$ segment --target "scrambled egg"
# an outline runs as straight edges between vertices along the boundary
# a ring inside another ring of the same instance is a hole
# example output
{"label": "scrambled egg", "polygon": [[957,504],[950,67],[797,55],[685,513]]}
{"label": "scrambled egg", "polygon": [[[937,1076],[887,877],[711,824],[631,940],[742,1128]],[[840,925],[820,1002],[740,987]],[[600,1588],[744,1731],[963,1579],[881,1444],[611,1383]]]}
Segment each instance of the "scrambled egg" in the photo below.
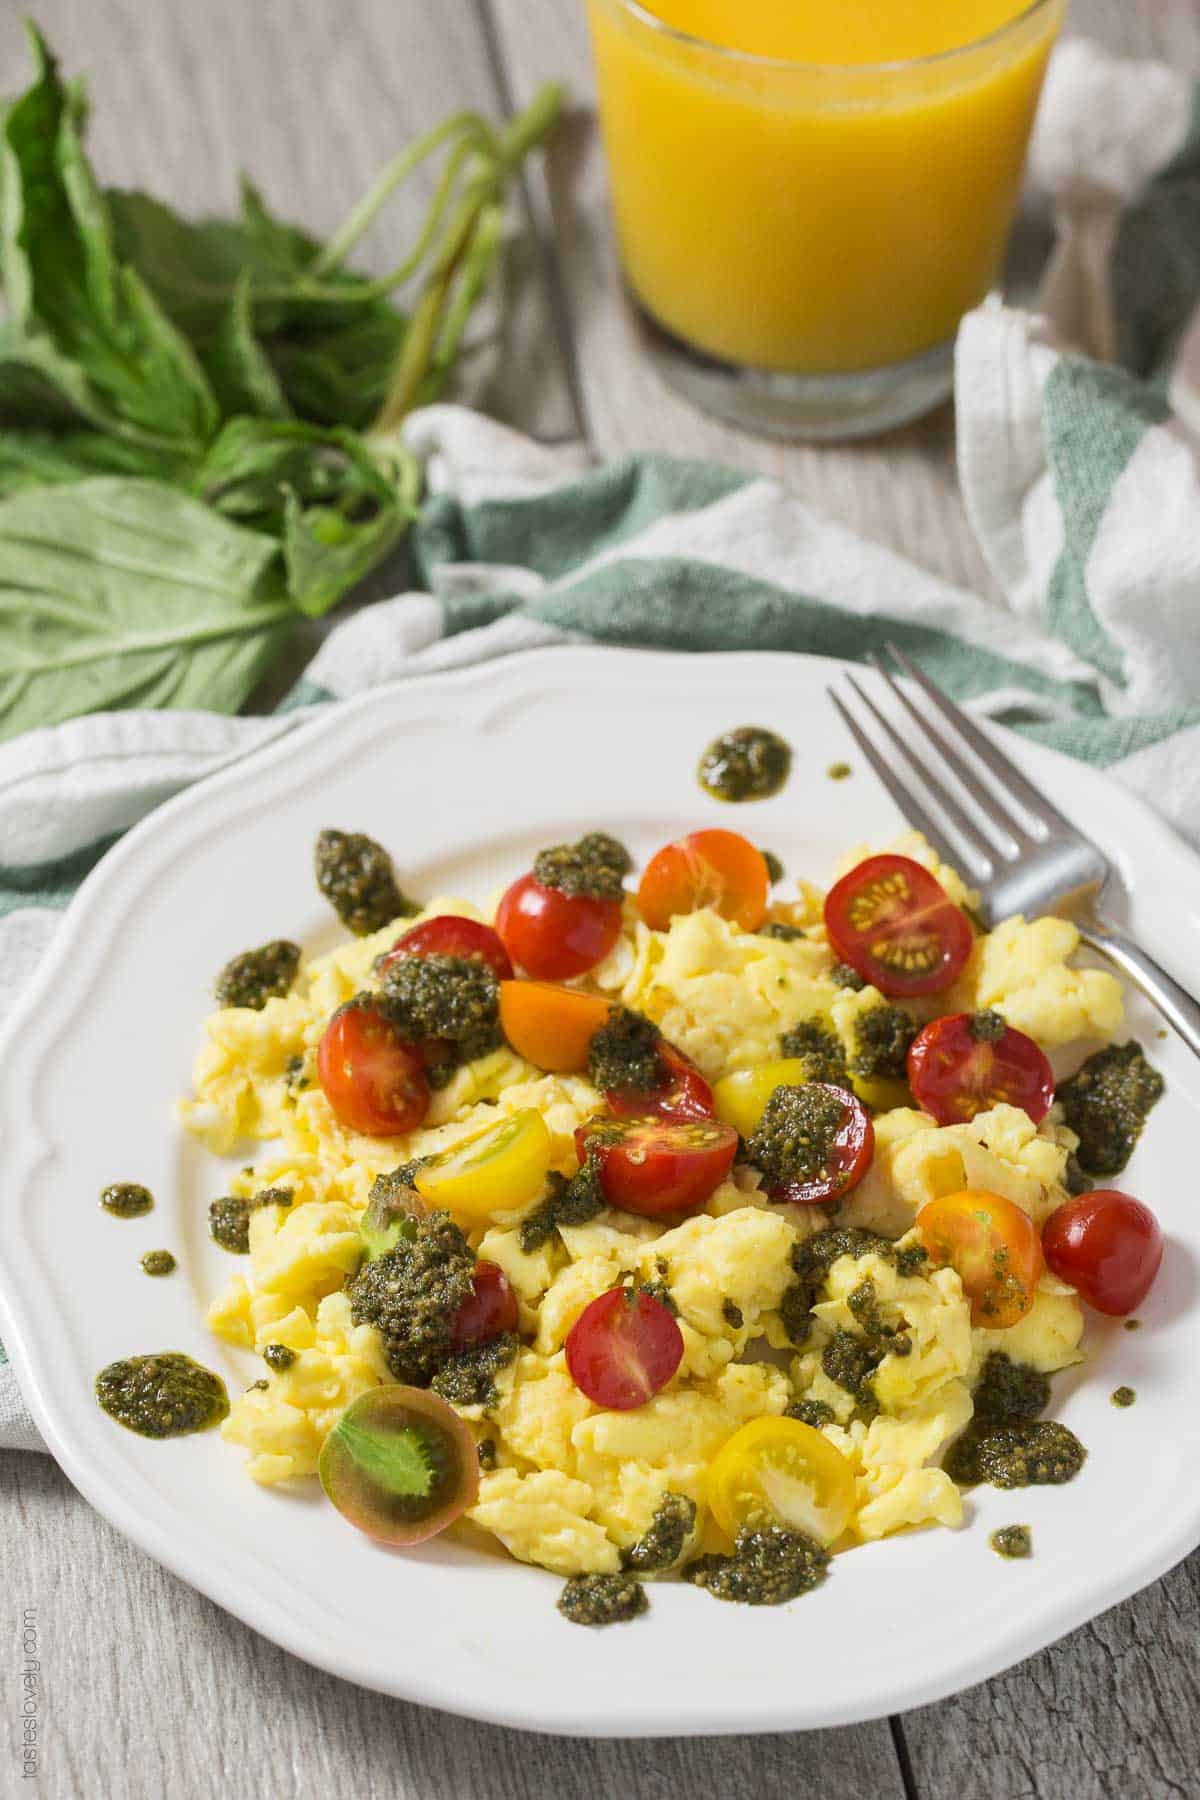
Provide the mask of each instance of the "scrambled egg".
{"label": "scrambled egg", "polygon": [[[852,1464],[857,1502],[847,1544],[918,1526],[959,1524],[962,1498],[938,1460],[972,1415],[971,1389],[991,1348],[1049,1372],[1079,1360],[1083,1320],[1075,1292],[1047,1275],[1027,1318],[1003,1333],[973,1329],[959,1278],[950,1268],[905,1274],[879,1255],[836,1260],[819,1294],[809,1339],[797,1352],[780,1318],[796,1243],[830,1221],[819,1209],[770,1204],[752,1171],[738,1169],[698,1215],[672,1227],[612,1211],[524,1252],[515,1216],[499,1216],[470,1235],[478,1253],[502,1267],[518,1297],[523,1350],[498,1376],[495,1405],[459,1409],[497,1451],[469,1517],[518,1558],[564,1574],[613,1571],[669,1490],[697,1502],[696,1542],[706,1538],[705,1469],[739,1426],[802,1399],[824,1402],[834,1416],[823,1431]],[[207,1324],[220,1339],[248,1351],[281,1342],[297,1354],[287,1369],[266,1372],[233,1405],[222,1435],[248,1452],[247,1474],[264,1484],[313,1475],[324,1436],[348,1403],[390,1377],[374,1329],[353,1324],[342,1285],[361,1255],[357,1221],[375,1175],[470,1135],[505,1112],[536,1107],[550,1131],[555,1169],[575,1170],[574,1128],[603,1108],[601,1098],[583,1077],[544,1075],[505,1048],[456,1072],[419,1131],[396,1139],[362,1138],[340,1127],[315,1080],[315,1050],[331,1011],[368,982],[375,957],[395,940],[392,927],[308,963],[292,992],[257,1011],[228,1008],[209,1017],[181,1120],[219,1155],[250,1139],[271,1143],[271,1154],[233,1179],[232,1192],[249,1197],[270,1185],[292,1189],[291,1207],[263,1206],[251,1213],[249,1264],[210,1306]],[[789,942],[747,933],[708,910],[675,918],[666,932],[649,931],[630,904],[617,945],[589,979],[594,990],[648,1014],[710,1079],[778,1057],[780,1035],[802,1020],[819,1019],[850,1043],[857,1017],[883,997],[835,986],[818,891],[803,883],[797,900],[772,909],[804,932]],[[947,1129],[905,1105],[877,1116],[875,1162],[836,1220],[901,1239],[926,1200],[969,1186],[1009,1197],[1039,1223],[1060,1201],[1072,1133],[1004,1105]],[[1063,921],[1011,919],[980,940],[945,1009],[992,1007],[1047,1046],[1112,1035],[1121,1021],[1121,991],[1111,976],[1068,966],[1078,935]],[[685,1345],[679,1373],[649,1403],[629,1412],[601,1411],[577,1389],[566,1368],[564,1341],[580,1311],[626,1272],[669,1285]],[[821,1367],[821,1351],[834,1332],[862,1330],[848,1297],[869,1279],[879,1317],[908,1336],[909,1355],[887,1354],[873,1377],[879,1410],[869,1419]],[[973,898],[923,841],[909,834],[894,847],[923,861],[957,902]],[[482,916],[462,900],[437,899],[426,912]]]}

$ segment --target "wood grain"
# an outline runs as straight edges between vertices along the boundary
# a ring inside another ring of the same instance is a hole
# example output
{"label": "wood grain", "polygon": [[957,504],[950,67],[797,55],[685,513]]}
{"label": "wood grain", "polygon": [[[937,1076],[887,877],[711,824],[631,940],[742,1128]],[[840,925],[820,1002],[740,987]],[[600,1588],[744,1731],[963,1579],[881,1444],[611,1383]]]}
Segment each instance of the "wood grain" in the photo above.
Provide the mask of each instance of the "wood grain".
{"label": "wood grain", "polygon": [[[367,1692],[311,1669],[250,1631],[138,1552],[88,1509],[50,1458],[0,1451],[5,1526],[0,1541],[0,1583],[12,1671],[24,1607],[35,1606],[45,1681],[41,1719],[45,1752],[40,1784],[22,1783],[26,1791],[74,1800],[425,1800],[589,1800],[598,1795],[654,1800],[685,1794],[691,1800],[783,1800],[818,1789],[823,1800],[905,1800],[887,1726],[752,1739],[557,1740],[479,1725]],[[16,1745],[10,1734],[15,1708],[5,1706],[0,1736],[0,1793],[15,1793]]]}

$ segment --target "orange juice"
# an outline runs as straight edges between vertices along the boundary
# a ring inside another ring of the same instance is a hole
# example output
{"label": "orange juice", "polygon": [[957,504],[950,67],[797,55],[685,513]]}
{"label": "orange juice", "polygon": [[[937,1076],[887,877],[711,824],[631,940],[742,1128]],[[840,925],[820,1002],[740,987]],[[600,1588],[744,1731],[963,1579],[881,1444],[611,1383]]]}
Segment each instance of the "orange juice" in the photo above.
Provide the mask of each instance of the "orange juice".
{"label": "orange juice", "polygon": [[1047,57],[1062,16],[1059,0],[842,0],[588,0],[617,235],[628,280],[645,309],[683,343],[724,361],[757,370],[820,376],[889,369],[951,340],[962,315],[982,299],[999,272]]}

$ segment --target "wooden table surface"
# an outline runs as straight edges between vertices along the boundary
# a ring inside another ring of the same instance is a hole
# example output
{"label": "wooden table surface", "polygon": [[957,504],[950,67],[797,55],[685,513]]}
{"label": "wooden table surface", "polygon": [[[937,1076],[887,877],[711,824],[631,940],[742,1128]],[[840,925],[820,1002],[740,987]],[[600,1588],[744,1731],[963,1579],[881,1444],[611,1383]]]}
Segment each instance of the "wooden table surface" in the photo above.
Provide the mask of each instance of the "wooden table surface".
{"label": "wooden table surface", "polygon": [[[1200,1795],[1200,1555],[1127,1603],[1006,1675],[937,1706],[864,1727],[750,1739],[562,1742],[471,1724],[356,1689],[292,1659],[165,1572],[95,1516],[48,1457],[0,1453],[0,1578],[13,1671],[24,1607],[36,1607],[44,1675],[42,1771],[36,1781],[20,1784],[14,1676],[0,1734],[0,1792],[32,1791],[79,1800],[192,1799],[565,1800],[598,1793],[630,1800],[777,1800],[810,1792],[823,1800],[1079,1800]],[[462,396],[549,440],[583,437],[598,456],[647,447],[716,458],[776,475],[829,514],[959,582],[987,591],[987,580],[955,487],[950,409],[874,444],[842,449],[773,446],[700,417],[665,391],[648,371],[619,296],[604,209],[604,174],[589,109],[591,78],[580,0],[38,0],[37,16],[70,73],[88,71],[95,108],[90,147],[105,181],[148,188],[187,210],[232,210],[237,169],[248,168],[274,207],[319,232],[329,231],[395,148],[451,111],[471,105],[502,115],[549,75],[568,81],[576,108],[516,210],[499,325],[468,370]],[[1200,0],[1074,0],[1071,28],[1128,55],[1155,55],[1200,73]],[[17,0],[0,6],[0,92],[24,85],[26,69]],[[374,232],[369,259],[388,267],[414,215],[401,204]]]}

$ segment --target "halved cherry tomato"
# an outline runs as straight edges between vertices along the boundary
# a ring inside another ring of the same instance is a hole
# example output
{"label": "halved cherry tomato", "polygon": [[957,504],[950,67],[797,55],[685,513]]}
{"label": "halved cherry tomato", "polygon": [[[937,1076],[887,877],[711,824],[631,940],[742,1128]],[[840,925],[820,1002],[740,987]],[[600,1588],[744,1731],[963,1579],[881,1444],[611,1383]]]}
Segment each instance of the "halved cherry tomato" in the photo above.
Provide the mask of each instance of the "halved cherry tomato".
{"label": "halved cherry tomato", "polygon": [[582,1072],[587,1066],[591,1039],[607,1021],[612,1007],[607,1000],[553,983],[528,980],[501,982],[499,992],[499,1019],[502,1032],[513,1050],[541,1069],[551,1072]]}
{"label": "halved cherry tomato", "polygon": [[605,1089],[605,1098],[611,1112],[617,1117],[650,1116],[677,1119],[706,1119],[714,1117],[716,1112],[712,1088],[692,1062],[671,1044],[661,1040],[657,1047],[659,1057],[668,1070],[668,1079],[660,1088],[648,1091],[636,1089]]}
{"label": "halved cherry tomato", "polygon": [[412,1181],[419,1195],[431,1206],[447,1208],[459,1223],[480,1223],[501,1212],[524,1208],[542,1192],[552,1158],[552,1140],[544,1119],[536,1109],[526,1108],[501,1118],[492,1125],[426,1160],[416,1171]]}
{"label": "halved cherry tomato", "polygon": [[739,834],[718,827],[695,832],[659,850],[648,865],[639,884],[637,900],[644,922],[654,930],[667,930],[672,917],[709,907],[748,931],[756,931],[765,917],[770,885],[766,861],[761,851]]}
{"label": "halved cherry tomato", "polygon": [[857,1097],[847,1089],[832,1084],[810,1083],[805,1085],[820,1093],[835,1097],[842,1107],[841,1117],[820,1170],[808,1177],[784,1181],[768,1189],[772,1201],[802,1205],[816,1205],[841,1198],[859,1183],[867,1173],[874,1156],[875,1134],[872,1120]]}
{"label": "halved cherry tomato", "polygon": [[909,1083],[918,1106],[943,1126],[971,1120],[980,1112],[1002,1103],[1023,1109],[1035,1124],[1041,1123],[1054,1100],[1055,1086],[1051,1065],[1033,1039],[1009,1026],[994,1040],[976,1037],[973,1023],[978,1015],[961,1013],[938,1018],[920,1031],[910,1047],[907,1062]]}
{"label": "halved cherry tomato", "polygon": [[585,1308],[569,1332],[565,1346],[567,1366],[577,1387],[596,1405],[611,1410],[630,1410],[645,1404],[672,1379],[683,1357],[684,1342],[676,1319],[658,1299],[638,1288],[617,1287],[600,1295]]}
{"label": "halved cherry tomato", "polygon": [[475,1265],[473,1294],[460,1305],[451,1322],[450,1329],[452,1350],[457,1353],[487,1341],[506,1331],[515,1331],[518,1324],[518,1303],[508,1277],[498,1265],[488,1259],[479,1259]]}
{"label": "halved cherry tomato", "polygon": [[789,1531],[805,1533],[827,1546],[843,1534],[855,1510],[855,1482],[850,1463],[820,1432],[799,1421],[783,1417],[759,1417],[740,1428],[724,1444],[707,1470],[704,1493],[720,1529],[735,1540],[740,1530],[778,1526]]}
{"label": "halved cherry tomato", "polygon": [[763,1063],[747,1069],[737,1071],[721,1079],[713,1090],[717,1116],[738,1131],[742,1137],[748,1138],[757,1127],[768,1102],[778,1087],[804,1084],[810,1067],[802,1059],[784,1058]]}
{"label": "halved cherry tomato", "polygon": [[620,933],[621,902],[584,895],[569,895],[541,884],[529,873],[516,880],[503,895],[496,912],[496,929],[510,957],[534,979],[556,981],[572,978],[590,969],[607,955]]}
{"label": "halved cherry tomato", "polygon": [[611,1205],[649,1218],[689,1210],[703,1203],[732,1169],[738,1145],[737,1132],[714,1120],[691,1120],[642,1117],[589,1123],[579,1127],[574,1136],[581,1163],[591,1153],[598,1161],[600,1190]]}
{"label": "halved cherry tomato", "polygon": [[327,1497],[349,1522],[379,1542],[406,1547],[420,1543],[447,1527],[478,1499],[478,1457],[473,1433],[447,1402],[431,1392],[388,1382],[361,1395],[341,1415],[324,1440],[319,1456],[318,1475]]}
{"label": "halved cherry tomato", "polygon": [[1113,1317],[1133,1312],[1149,1292],[1163,1259],[1163,1237],[1154,1213],[1144,1204],[1118,1190],[1095,1190],[1061,1204],[1046,1220],[1041,1237],[1046,1263],[1059,1278],[1073,1285],[1092,1308]]}
{"label": "halved cherry tomato", "polygon": [[1021,1208],[1005,1198],[982,1190],[965,1190],[936,1198],[920,1208],[915,1227],[934,1266],[950,1265],[958,1274],[971,1305],[972,1324],[989,1329],[1002,1329],[1015,1325],[1031,1311],[1044,1266],[1041,1240],[1035,1224]]}
{"label": "halved cherry tomato", "polygon": [[338,1009],[329,1021],[318,1047],[317,1070],[321,1088],[340,1123],[350,1130],[369,1136],[401,1135],[419,1127],[429,1107],[430,1093],[421,1052],[404,1038],[378,1007],[357,999]]}
{"label": "halved cherry tomato", "polygon": [[936,992],[949,986],[963,969],[971,950],[974,936],[965,913],[949,899],[936,879],[918,863],[900,855],[887,854],[869,857],[842,877],[826,896],[824,915],[829,940],[839,958],[887,997],[904,997]]}
{"label": "halved cherry tomato", "polygon": [[489,926],[459,915],[439,915],[410,928],[376,963],[376,974],[381,975],[396,962],[407,956],[449,956],[483,961],[492,969],[498,980],[512,979],[513,967],[508,953],[498,934]]}

